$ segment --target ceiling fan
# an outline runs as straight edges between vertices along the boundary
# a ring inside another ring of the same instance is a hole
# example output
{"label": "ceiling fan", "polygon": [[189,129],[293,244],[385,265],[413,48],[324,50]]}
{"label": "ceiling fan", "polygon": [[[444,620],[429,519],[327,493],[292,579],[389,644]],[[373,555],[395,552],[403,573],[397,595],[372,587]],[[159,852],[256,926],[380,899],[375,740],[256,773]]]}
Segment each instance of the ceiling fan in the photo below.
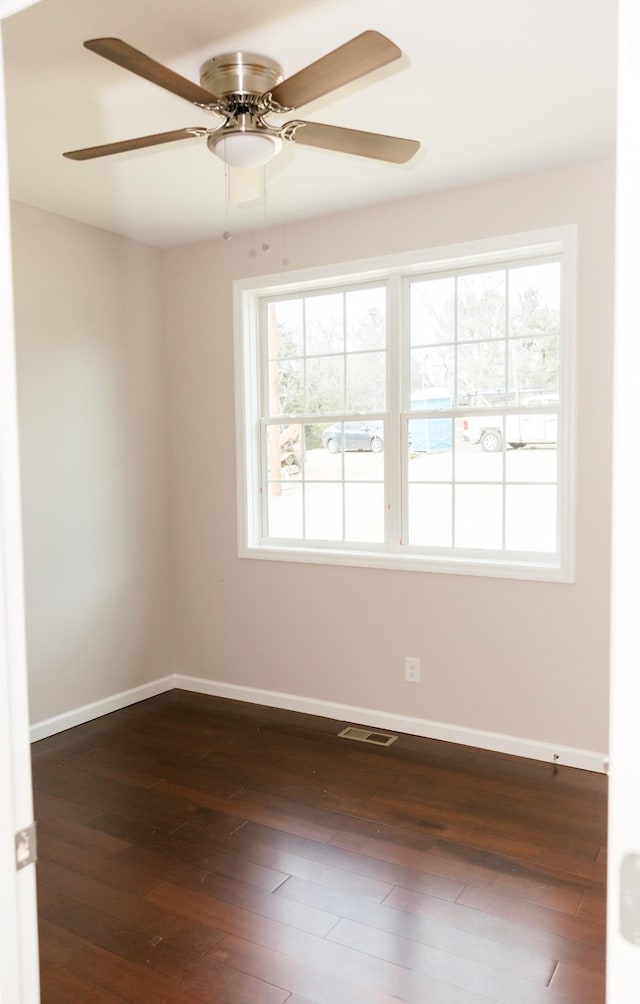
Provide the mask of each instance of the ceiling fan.
{"label": "ceiling fan", "polygon": [[418,141],[295,119],[280,125],[270,123],[267,116],[287,113],[400,57],[402,51],[382,34],[370,30],[362,33],[285,80],[279,63],[266,57],[240,51],[213,57],[201,67],[199,85],[173,71],[118,38],[101,38],[84,41],[86,48],[205,110],[221,116],[224,122],[210,129],[197,126],[66,152],[64,156],[73,160],[86,160],[195,137],[206,137],[208,149],[232,167],[255,168],[264,165],[281,151],[285,141],[401,164],[407,162],[420,148]]}

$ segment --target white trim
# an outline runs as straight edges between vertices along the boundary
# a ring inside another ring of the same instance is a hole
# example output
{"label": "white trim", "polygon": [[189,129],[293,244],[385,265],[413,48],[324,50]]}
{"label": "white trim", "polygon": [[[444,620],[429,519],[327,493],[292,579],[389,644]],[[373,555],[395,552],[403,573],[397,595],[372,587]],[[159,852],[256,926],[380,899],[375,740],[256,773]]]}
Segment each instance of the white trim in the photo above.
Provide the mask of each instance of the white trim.
{"label": "white trim", "polygon": [[511,261],[549,254],[559,254],[567,244],[568,235],[577,231],[574,224],[473,241],[461,244],[440,246],[323,266],[314,266],[299,270],[237,280],[233,282],[236,304],[241,306],[244,295],[259,292],[262,297],[303,291],[312,285],[315,290],[339,281],[343,283],[356,282],[360,283],[387,278],[393,271],[405,275],[413,271],[418,275],[428,266],[433,267],[434,263],[444,271],[463,267],[473,267],[503,261],[507,251]]}
{"label": "white trim", "polygon": [[177,689],[328,718],[357,725],[362,725],[479,748],[490,751],[553,763],[601,773],[606,772],[606,755],[598,752],[456,725],[421,718],[291,694],[191,676],[178,673],[55,717],[32,726],[32,742],[169,690]]}
{"label": "white trim", "polygon": [[37,741],[142,701],[175,688],[176,684],[174,675],[169,675],[165,677],[74,709],[42,721],[31,726],[30,735],[31,742]]}
{"label": "white trim", "polygon": [[273,691],[176,674],[175,685],[179,689],[333,719],[350,724],[371,726],[377,728],[474,747],[481,749],[549,762],[601,773],[605,773],[606,755],[601,753],[524,738],[399,714]]}
{"label": "white trim", "polygon": [[640,475],[637,462],[637,437],[634,430],[638,394],[640,302],[638,295],[640,204],[640,8],[636,0],[622,0],[619,6],[618,63],[618,149],[616,191],[616,282],[614,351],[612,505],[610,695],[611,774],[609,796],[609,823],[607,893],[607,1004],[638,1004],[640,984],[640,955],[637,934],[621,927],[622,914],[632,915],[636,933],[638,928],[638,899],[623,870],[626,856],[640,852],[640,732],[638,728],[638,710],[640,706],[640,634],[638,630],[637,576],[640,557],[640,527],[637,515],[640,502]]}
{"label": "white trim", "polygon": [[[22,544],[13,301],[6,132],[4,72],[2,30],[0,25],[0,890],[0,999],[6,1004],[35,1004],[39,999],[38,934],[35,869],[32,865],[16,871],[15,834],[32,823],[33,813],[29,745]],[[15,0],[12,4],[0,3],[0,19],[26,5]]]}
{"label": "white trim", "polygon": [[427,557],[414,553],[407,549],[405,553],[392,553],[333,549],[318,542],[315,546],[294,548],[281,545],[259,545],[243,547],[239,552],[239,557],[252,559],[354,566],[370,568],[382,568],[426,573],[458,574],[572,584],[575,580],[571,570],[566,572],[555,566],[527,559],[527,564],[490,557],[483,557],[476,562],[467,557],[447,556],[440,558],[431,554]]}

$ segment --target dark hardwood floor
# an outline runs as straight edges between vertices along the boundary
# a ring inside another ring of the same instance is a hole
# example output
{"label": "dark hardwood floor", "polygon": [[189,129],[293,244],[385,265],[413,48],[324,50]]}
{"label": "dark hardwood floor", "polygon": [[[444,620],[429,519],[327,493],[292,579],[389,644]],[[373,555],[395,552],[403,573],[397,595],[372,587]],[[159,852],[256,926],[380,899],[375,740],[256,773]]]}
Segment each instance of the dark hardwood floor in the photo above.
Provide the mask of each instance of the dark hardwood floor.
{"label": "dark hardwood floor", "polygon": [[605,776],[404,735],[386,749],[337,738],[342,723],[174,690],[33,745],[34,794],[39,835],[38,882],[42,1002],[195,1004],[481,1004],[603,1004],[604,994],[606,780]]}

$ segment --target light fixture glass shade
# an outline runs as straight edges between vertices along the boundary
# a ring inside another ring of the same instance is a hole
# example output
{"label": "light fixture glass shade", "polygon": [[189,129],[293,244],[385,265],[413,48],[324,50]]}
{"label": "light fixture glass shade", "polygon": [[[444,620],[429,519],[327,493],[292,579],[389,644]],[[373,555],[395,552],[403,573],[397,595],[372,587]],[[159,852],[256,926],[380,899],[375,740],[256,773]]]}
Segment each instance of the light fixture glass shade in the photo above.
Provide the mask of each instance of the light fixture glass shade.
{"label": "light fixture glass shade", "polygon": [[247,132],[225,134],[216,139],[215,135],[210,137],[210,147],[214,153],[230,166],[248,169],[256,168],[264,165],[281,151],[283,144],[282,138],[267,133]]}

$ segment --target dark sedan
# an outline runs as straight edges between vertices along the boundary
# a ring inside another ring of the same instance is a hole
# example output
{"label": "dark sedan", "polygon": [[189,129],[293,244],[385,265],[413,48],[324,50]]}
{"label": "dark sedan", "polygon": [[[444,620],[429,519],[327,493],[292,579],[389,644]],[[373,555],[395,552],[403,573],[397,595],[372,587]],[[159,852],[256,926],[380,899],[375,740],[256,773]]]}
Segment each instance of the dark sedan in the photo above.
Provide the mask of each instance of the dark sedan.
{"label": "dark sedan", "polygon": [[361,421],[353,421],[337,422],[323,431],[322,438],[323,445],[332,453],[351,451],[371,451],[375,453],[383,452],[384,445],[384,424],[380,419],[367,422]]}

